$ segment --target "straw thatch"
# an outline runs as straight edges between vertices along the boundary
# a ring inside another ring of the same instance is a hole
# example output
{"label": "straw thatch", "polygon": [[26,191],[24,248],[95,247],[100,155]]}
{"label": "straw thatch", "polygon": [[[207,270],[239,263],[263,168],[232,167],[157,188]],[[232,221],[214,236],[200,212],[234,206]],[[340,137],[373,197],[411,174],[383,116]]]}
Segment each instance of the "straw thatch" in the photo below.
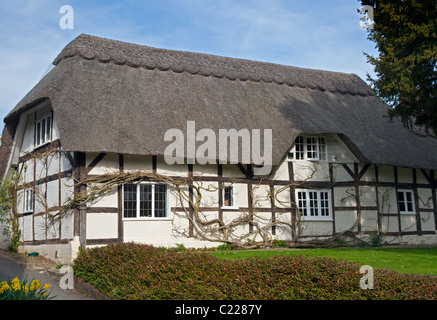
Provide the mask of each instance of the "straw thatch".
{"label": "straw thatch", "polygon": [[281,65],[186,52],[158,49],[85,35],[80,35],[64,48],[53,63],[57,66],[40,81],[6,117],[5,122],[11,122],[21,113],[42,99],[50,99],[57,122],[63,148],[68,151],[95,152],[109,152],[127,154],[162,155],[169,142],[164,142],[164,134],[168,129],[178,128],[185,132],[187,120],[196,121],[196,129],[209,128],[217,132],[221,129],[273,129],[273,164],[279,164],[299,133],[323,134],[332,133],[338,134],[354,153],[360,162],[392,165],[437,170],[437,142],[435,138],[416,134],[405,128],[396,120],[391,124],[385,116],[387,107],[357,75],[290,67]]}

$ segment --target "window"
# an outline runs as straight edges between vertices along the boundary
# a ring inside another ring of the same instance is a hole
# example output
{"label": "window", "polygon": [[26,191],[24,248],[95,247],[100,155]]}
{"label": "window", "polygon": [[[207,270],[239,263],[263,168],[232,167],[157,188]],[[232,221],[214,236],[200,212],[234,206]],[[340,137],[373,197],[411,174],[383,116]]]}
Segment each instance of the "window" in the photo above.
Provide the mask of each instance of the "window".
{"label": "window", "polygon": [[296,155],[295,159],[298,160],[303,160],[305,151],[304,150],[304,138],[301,136],[300,136],[296,138],[295,143],[295,155]]}
{"label": "window", "polygon": [[33,189],[31,188],[27,188],[29,189],[25,189],[24,194],[24,212],[33,212]]}
{"label": "window", "polygon": [[51,141],[52,121],[52,117],[53,116],[49,115],[35,122],[35,147],[38,147]]}
{"label": "window", "polygon": [[289,159],[304,160],[319,160],[326,161],[327,159],[326,143],[324,137],[308,136],[298,136],[295,141],[294,149],[295,150],[289,153]]}
{"label": "window", "polygon": [[124,218],[167,218],[167,185],[163,184],[125,184],[123,188],[123,214]]}
{"label": "window", "polygon": [[398,198],[399,210],[401,214],[415,214],[414,195],[413,191],[411,190],[398,190]]}
{"label": "window", "polygon": [[222,202],[222,207],[227,208],[235,208],[235,191],[233,186],[225,186],[222,190],[222,196],[223,198]]}
{"label": "window", "polygon": [[296,190],[297,200],[297,206],[301,214],[303,219],[308,220],[330,220],[332,215],[331,214],[331,209],[330,190],[311,190],[302,189]]}

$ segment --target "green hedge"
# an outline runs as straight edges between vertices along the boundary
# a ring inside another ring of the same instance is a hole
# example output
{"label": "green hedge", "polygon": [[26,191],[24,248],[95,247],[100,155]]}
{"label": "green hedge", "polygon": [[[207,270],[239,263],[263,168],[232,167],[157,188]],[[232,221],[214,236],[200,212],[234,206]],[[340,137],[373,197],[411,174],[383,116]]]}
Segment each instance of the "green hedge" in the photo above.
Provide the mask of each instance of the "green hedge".
{"label": "green hedge", "polygon": [[360,279],[364,276],[359,273],[360,264],[327,258],[309,257],[305,256],[262,258],[254,258],[230,261],[217,258],[206,253],[192,252],[181,252],[132,243],[123,243],[81,251],[74,265],[75,274],[91,284],[111,299],[153,299],[182,300],[189,299],[216,300],[223,299],[242,300],[259,299],[263,300],[286,299],[408,299],[437,299],[437,277],[400,274],[393,271],[374,269],[374,289],[360,289]]}

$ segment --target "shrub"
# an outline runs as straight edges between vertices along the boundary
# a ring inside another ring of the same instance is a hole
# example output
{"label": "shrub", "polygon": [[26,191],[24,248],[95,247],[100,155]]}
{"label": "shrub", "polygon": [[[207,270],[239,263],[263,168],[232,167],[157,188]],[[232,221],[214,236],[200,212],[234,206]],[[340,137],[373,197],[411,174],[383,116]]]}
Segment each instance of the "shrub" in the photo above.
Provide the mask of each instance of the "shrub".
{"label": "shrub", "polygon": [[282,240],[274,239],[273,242],[273,247],[276,248],[288,248],[288,242],[284,240]]}
{"label": "shrub", "polygon": [[230,243],[223,243],[223,244],[218,246],[217,249],[217,250],[222,251],[234,250],[238,250],[239,248],[236,246]]}
{"label": "shrub", "polygon": [[151,246],[131,243],[123,243],[81,251],[74,265],[75,274],[93,285],[109,297],[115,299],[189,299],[217,300],[221,299],[244,300],[260,299],[264,300],[285,299],[437,299],[437,277],[400,274],[393,271],[375,269],[374,290],[362,290],[359,285],[362,276],[359,272],[360,264],[327,258],[300,256],[276,256],[272,258],[253,258],[241,260],[222,260],[206,253],[190,252],[179,252],[175,250],[163,250]]}
{"label": "shrub", "polygon": [[380,247],[387,244],[387,243],[388,242],[384,241],[384,237],[381,233],[377,232],[373,232],[369,234],[370,246],[375,247]]}
{"label": "shrub", "polygon": [[177,244],[176,249],[178,251],[183,252],[187,251],[186,247],[182,244]]}
{"label": "shrub", "polygon": [[50,294],[47,290],[50,288],[50,284],[41,285],[39,280],[35,279],[29,284],[26,279],[21,282],[17,276],[11,281],[4,281],[0,283],[0,300],[46,300],[51,299]]}

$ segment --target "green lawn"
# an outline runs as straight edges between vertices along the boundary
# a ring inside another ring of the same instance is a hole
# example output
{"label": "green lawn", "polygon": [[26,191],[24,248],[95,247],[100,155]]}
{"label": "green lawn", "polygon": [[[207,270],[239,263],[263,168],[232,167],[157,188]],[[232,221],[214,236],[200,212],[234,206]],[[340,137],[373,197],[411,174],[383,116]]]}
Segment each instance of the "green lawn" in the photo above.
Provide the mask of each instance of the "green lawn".
{"label": "green lawn", "polygon": [[392,269],[402,273],[407,273],[433,275],[437,275],[437,248],[344,248],[338,249],[316,249],[294,250],[261,250],[239,251],[221,251],[211,252],[212,255],[226,259],[243,259],[253,257],[271,257],[277,255],[293,256],[294,255],[305,255],[321,257],[329,257],[337,259],[343,259],[372,266],[373,268]]}

